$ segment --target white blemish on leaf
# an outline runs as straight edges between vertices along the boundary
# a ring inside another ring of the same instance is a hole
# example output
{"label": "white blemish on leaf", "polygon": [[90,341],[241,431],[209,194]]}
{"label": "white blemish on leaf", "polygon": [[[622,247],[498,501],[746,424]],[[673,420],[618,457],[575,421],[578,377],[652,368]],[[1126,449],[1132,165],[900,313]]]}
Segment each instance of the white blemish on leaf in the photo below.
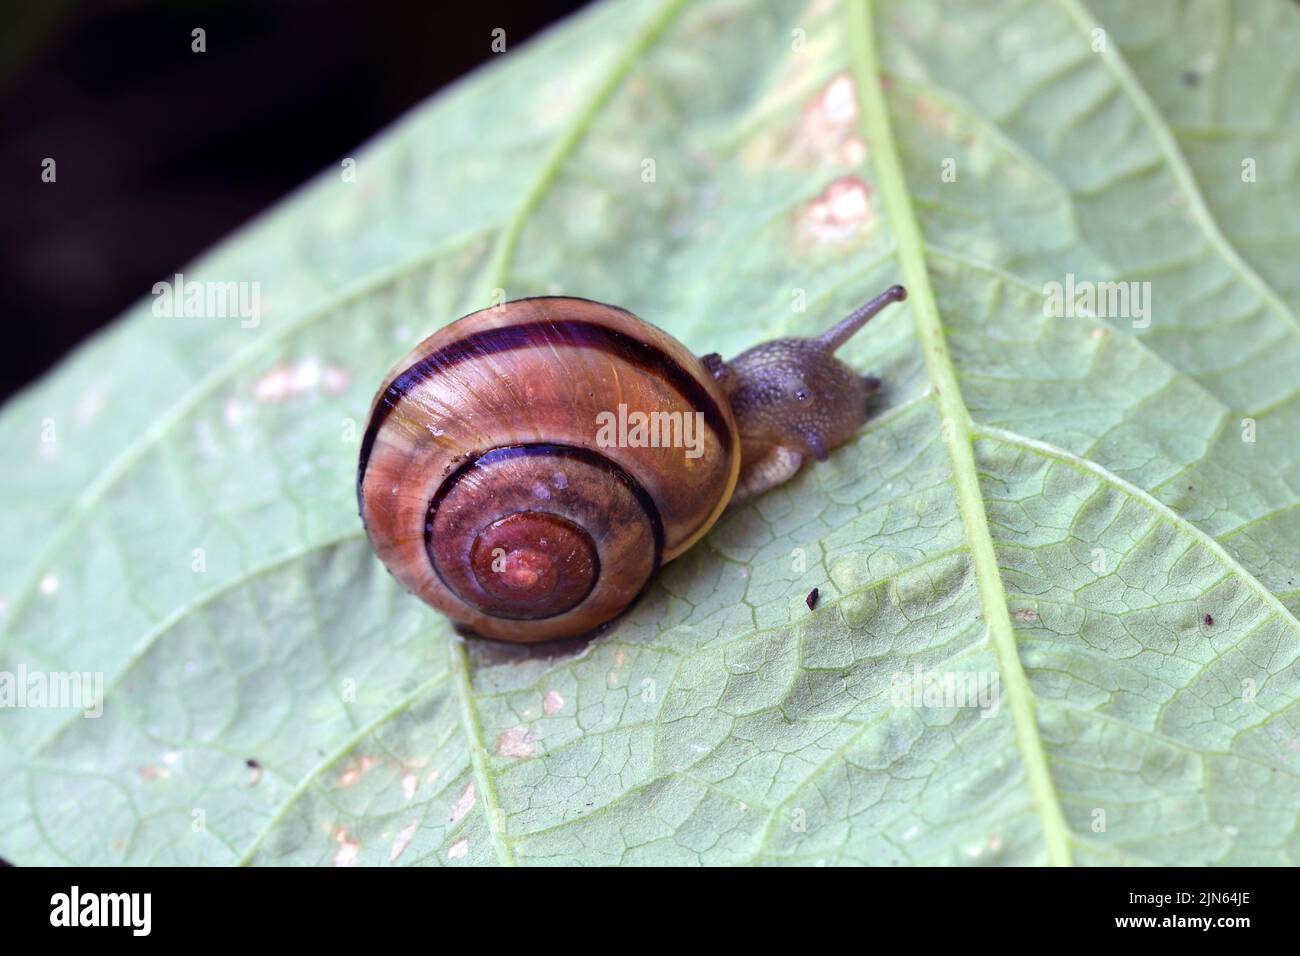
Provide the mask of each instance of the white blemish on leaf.
{"label": "white blemish on leaf", "polygon": [[598,73],[600,64],[597,58],[580,58],[564,70],[556,71],[546,82],[535,90],[536,96],[533,107],[529,112],[534,131],[541,132],[568,121],[589,89],[594,87],[593,77]]}
{"label": "white blemish on leaf", "polygon": [[333,838],[340,845],[331,863],[337,867],[355,866],[361,848],[360,843],[351,838],[344,827],[339,826],[334,832]]}
{"label": "white blemish on leaf", "polygon": [[1018,621],[1029,623],[1036,623],[1039,619],[1039,613],[1034,609],[1028,608],[1017,609],[1014,613],[1014,619]]}
{"label": "white blemish on leaf", "polygon": [[618,686],[622,668],[625,660],[625,656],[624,651],[620,650],[615,653],[614,666],[607,676],[607,683],[610,688]]}
{"label": "white blemish on leaf", "polygon": [[245,414],[245,410],[243,404],[234,396],[228,396],[223,404],[223,418],[227,426],[232,428],[237,427],[244,422]]}
{"label": "white blemish on leaf", "polygon": [[850,75],[844,72],[833,79],[805,106],[792,148],[792,157],[797,165],[850,166],[860,164],[866,158],[866,145],[857,133],[859,109],[855,85]]}
{"label": "white blemish on leaf", "polygon": [[469,811],[473,806],[476,800],[475,784],[471,782],[452,806],[448,819],[451,824],[459,822]]}
{"label": "white blemish on leaf", "polygon": [[496,750],[496,756],[511,757],[518,759],[529,759],[536,755],[535,743],[540,739],[540,732],[535,728],[516,726],[502,733],[498,738]]}
{"label": "white blemish on leaf", "polygon": [[264,403],[272,403],[282,401],[301,393],[318,382],[320,369],[319,362],[301,363],[296,367],[280,364],[275,366],[256,381],[253,388],[253,395],[256,401]]}
{"label": "white blemish on leaf", "polygon": [[412,772],[406,772],[401,779],[401,790],[404,799],[408,801],[413,798],[419,786],[419,780],[417,775]]}
{"label": "white blemish on leaf", "polygon": [[389,863],[394,863],[404,851],[411,841],[418,827],[418,821],[412,821],[399,832],[391,847],[388,859]]}
{"label": "white blemish on leaf", "polygon": [[40,593],[45,596],[50,596],[56,593],[59,587],[59,580],[57,576],[52,573],[48,573],[40,579],[39,587]]}
{"label": "white blemish on leaf", "polygon": [[986,853],[995,854],[999,853],[1003,846],[1003,840],[1001,835],[993,834],[988,837],[983,845],[978,845],[966,848],[966,855],[973,860],[978,859]]}
{"label": "white blemish on leaf", "polygon": [[338,787],[345,788],[353,786],[374,766],[378,763],[378,759],[364,754],[356,763],[346,768],[340,776],[338,782]]}
{"label": "white blemish on leaf", "polygon": [[469,847],[469,842],[467,838],[463,838],[452,845],[449,849],[447,854],[449,860],[462,858],[467,854]]}
{"label": "white blemish on leaf", "polygon": [[825,84],[805,105],[793,130],[762,133],[746,151],[745,161],[754,168],[772,164],[803,170],[818,168],[856,166],[866,158],[867,150],[859,131],[859,106],[855,84],[848,73],[840,73]]}
{"label": "white blemish on leaf", "polygon": [[317,389],[331,395],[337,394],[346,389],[351,380],[349,374],[339,366],[325,365],[317,358],[310,357],[291,364],[278,364],[265,373],[253,385],[253,396],[258,403],[275,403],[285,401]]}
{"label": "white blemish on leaf", "polygon": [[809,107],[817,113],[823,123],[841,129],[856,123],[858,116],[858,106],[855,87],[851,76],[845,72],[834,78],[818,95]]}
{"label": "white blemish on leaf", "polygon": [[88,425],[98,416],[105,406],[108,386],[101,384],[90,388],[81,396],[74,409],[74,418],[78,425]]}
{"label": "white blemish on leaf", "polygon": [[543,699],[542,705],[543,713],[548,716],[558,713],[563,707],[565,702],[564,697],[555,690],[551,690],[546,693]]}
{"label": "white blemish on leaf", "polygon": [[322,388],[327,395],[336,395],[341,393],[349,387],[351,380],[349,373],[342,367],[334,365],[327,365],[324,369],[322,379]]}
{"label": "white blemish on leaf", "polygon": [[818,196],[804,205],[798,214],[797,227],[801,244],[837,244],[846,242],[862,233],[874,220],[870,189],[864,181],[855,176],[845,176],[832,181]]}

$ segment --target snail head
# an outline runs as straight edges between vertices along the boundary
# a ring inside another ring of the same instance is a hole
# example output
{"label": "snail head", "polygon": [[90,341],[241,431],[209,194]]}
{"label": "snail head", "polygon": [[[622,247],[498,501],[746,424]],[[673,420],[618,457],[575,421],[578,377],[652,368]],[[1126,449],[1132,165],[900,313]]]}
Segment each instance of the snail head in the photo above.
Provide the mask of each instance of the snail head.
{"label": "snail head", "polygon": [[905,287],[896,284],[858,309],[820,336],[781,338],[762,343],[724,363],[716,354],[704,357],[705,365],[728,394],[746,452],[751,458],[777,447],[795,450],[802,456],[824,461],[831,450],[849,439],[867,419],[867,397],[881,385],[880,379],[860,374],[835,356],[835,351],[887,305],[906,299]]}

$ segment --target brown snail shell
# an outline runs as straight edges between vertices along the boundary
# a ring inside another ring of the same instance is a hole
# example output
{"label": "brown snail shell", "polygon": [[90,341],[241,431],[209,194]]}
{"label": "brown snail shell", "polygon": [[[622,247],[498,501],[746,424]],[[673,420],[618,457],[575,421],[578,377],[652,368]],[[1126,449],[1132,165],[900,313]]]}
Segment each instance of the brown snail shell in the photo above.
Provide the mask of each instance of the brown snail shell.
{"label": "brown snail shell", "polygon": [[[723,512],[735,486],[740,462],[739,434],[726,394],[699,358],[670,336],[619,308],[577,298],[549,297],[519,300],[468,315],[427,338],[392,370],[376,398],[362,444],[357,491],[362,519],[378,556],[405,587],[473,633],[509,641],[538,641],[582,635],[606,623],[634,602],[660,564],[680,554],[706,532]],[[597,442],[597,417],[622,405],[629,411],[703,413],[702,453],[691,459],[678,447],[601,447]]]}

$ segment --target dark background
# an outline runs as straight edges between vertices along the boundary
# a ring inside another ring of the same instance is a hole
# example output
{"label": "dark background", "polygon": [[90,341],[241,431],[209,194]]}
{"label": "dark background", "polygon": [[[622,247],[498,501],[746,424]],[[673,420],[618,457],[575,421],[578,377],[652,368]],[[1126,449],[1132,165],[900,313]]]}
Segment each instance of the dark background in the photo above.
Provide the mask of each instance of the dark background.
{"label": "dark background", "polygon": [[[127,0],[77,3],[66,0],[5,0],[0,11],[0,278],[6,347],[0,350],[0,400],[40,375],[61,355],[232,230],[443,86],[491,57],[491,30],[502,27],[510,48],[583,4],[579,1],[499,0],[466,4],[418,0]],[[207,53],[191,52],[192,28],[206,29]],[[43,158],[57,160],[57,183],[41,182]]]}

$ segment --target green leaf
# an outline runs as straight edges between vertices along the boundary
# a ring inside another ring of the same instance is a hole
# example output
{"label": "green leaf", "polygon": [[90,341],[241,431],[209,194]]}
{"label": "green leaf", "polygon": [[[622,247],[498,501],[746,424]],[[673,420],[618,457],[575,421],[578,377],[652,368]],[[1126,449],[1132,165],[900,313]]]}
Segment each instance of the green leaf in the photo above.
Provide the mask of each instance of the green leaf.
{"label": "green leaf", "polygon": [[[335,169],[187,270],[186,280],[261,283],[263,320],[155,317],[149,299],[4,409],[0,666],[9,673],[103,672],[105,713],[34,707],[0,709],[0,855],[17,864],[1296,863],[1300,799],[1300,375],[1300,101],[1294,95],[1300,12],[1290,2],[746,2],[600,4],[420,108],[357,155],[354,183]],[[609,635],[581,648],[530,649],[456,640],[443,620],[401,591],[371,555],[356,517],[353,483],[361,422],[385,369],[426,333],[492,298],[561,291],[625,305],[701,352],[733,353],[770,335],[818,331],[895,280],[912,292],[845,349],[851,361],[887,381],[878,413],[855,440],[786,485],[728,514]],[[1072,318],[1045,316],[1045,283],[1148,282],[1149,324],[1096,307]],[[982,707],[911,696],[942,676],[970,675],[998,693]]]}

